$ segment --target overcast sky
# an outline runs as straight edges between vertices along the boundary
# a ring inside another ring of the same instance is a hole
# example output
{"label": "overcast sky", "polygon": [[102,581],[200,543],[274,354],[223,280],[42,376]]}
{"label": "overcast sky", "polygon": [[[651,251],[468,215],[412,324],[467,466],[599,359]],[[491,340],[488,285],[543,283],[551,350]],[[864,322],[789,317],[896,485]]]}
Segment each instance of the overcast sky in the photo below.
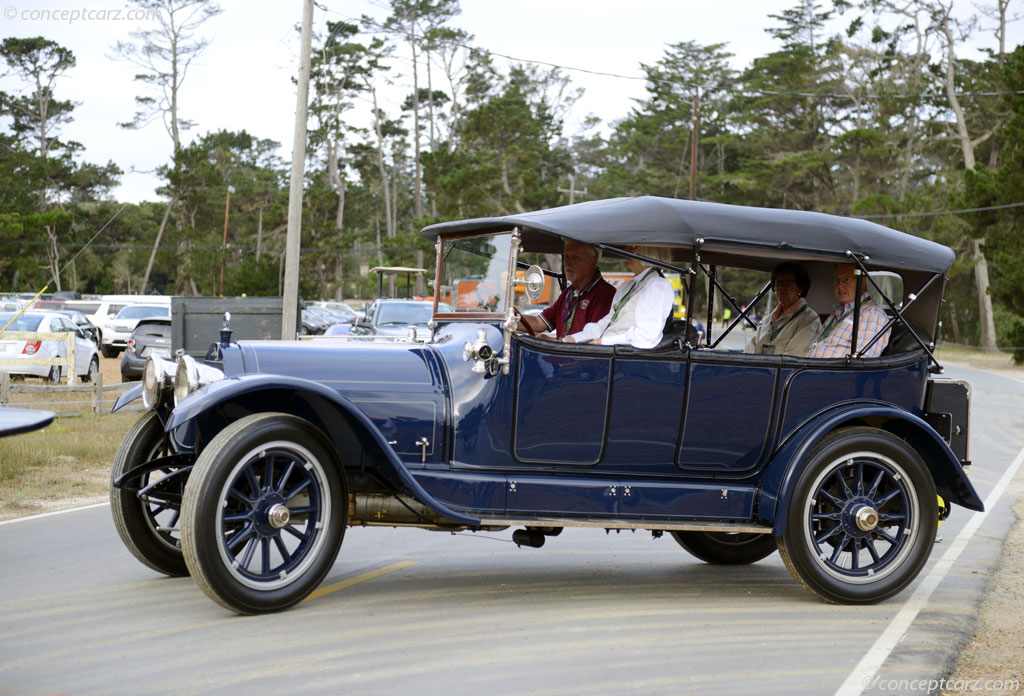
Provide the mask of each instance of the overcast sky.
{"label": "overcast sky", "polygon": [[[461,0],[462,13],[450,23],[475,35],[474,45],[517,58],[622,75],[640,76],[639,63],[653,64],[660,58],[666,45],[683,41],[727,43],[737,69],[748,66],[751,60],[779,47],[764,29],[777,23],[768,16],[797,5],[796,0],[642,0],[631,2],[599,0]],[[84,144],[83,159],[98,163],[113,161],[126,172],[113,197],[123,201],[156,200],[157,177],[150,172],[170,159],[171,139],[159,120],[139,131],[119,129],[117,123],[131,120],[140,86],[132,80],[135,70],[129,63],[113,59],[115,42],[131,40],[128,33],[151,26],[143,21],[125,18],[128,8],[121,0],[0,0],[0,36],[45,36],[74,51],[78,63],[57,86],[57,97],[81,102],[62,136]],[[290,161],[295,101],[293,79],[298,73],[298,32],[303,7],[300,0],[220,0],[224,12],[207,23],[201,33],[213,43],[189,71],[181,93],[181,115],[199,124],[183,136],[183,142],[217,129],[241,130],[282,143],[281,156]],[[634,98],[644,97],[644,81],[598,76],[566,70],[575,84],[587,90],[567,122],[567,133],[575,132],[575,124],[590,112],[607,123],[626,115]],[[382,3],[368,0],[319,0],[314,13],[314,29],[324,29],[326,23],[368,14],[382,21],[388,14]],[[1010,25],[1008,50],[1024,41],[1024,21]],[[381,106],[394,114],[405,91],[396,92]],[[991,33],[977,33],[980,44],[995,47]],[[959,13],[972,12],[971,2],[957,0]],[[397,62],[392,72],[409,73],[409,67]],[[1013,0],[1011,10],[1021,11],[1024,0]],[[7,90],[13,86],[9,80],[0,83]]]}

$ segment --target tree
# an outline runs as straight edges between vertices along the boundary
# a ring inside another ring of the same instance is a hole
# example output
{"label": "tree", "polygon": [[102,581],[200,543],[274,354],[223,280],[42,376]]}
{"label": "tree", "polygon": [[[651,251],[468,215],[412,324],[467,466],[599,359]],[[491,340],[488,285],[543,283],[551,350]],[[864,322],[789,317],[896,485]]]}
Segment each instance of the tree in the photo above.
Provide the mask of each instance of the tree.
{"label": "tree", "polygon": [[[11,151],[13,168],[5,173],[15,188],[27,193],[30,189],[34,195],[34,205],[28,206],[28,195],[10,197],[15,206],[7,207],[6,213],[18,218],[8,218],[9,229],[18,236],[44,239],[46,275],[58,290],[62,289],[61,239],[69,233],[74,214],[65,209],[65,202],[91,200],[113,186],[120,171],[111,163],[104,167],[74,162],[74,154],[82,149],[80,143],[60,141],[60,127],[71,121],[75,102],[56,99],[55,84],[76,62],[72,51],[40,36],[26,39],[6,38],[0,45],[0,54],[12,75],[21,82],[21,91],[14,94],[0,93],[0,115],[10,117],[11,137],[5,142]],[[19,265],[18,274],[27,269]]]}
{"label": "tree", "polygon": [[142,128],[157,118],[161,118],[176,151],[181,145],[181,132],[195,126],[194,122],[182,118],[180,114],[179,93],[191,63],[209,46],[209,39],[193,37],[205,21],[222,13],[220,6],[210,0],[132,0],[133,4],[150,16],[156,18],[157,28],[130,32],[134,42],[118,41],[114,49],[121,57],[143,70],[133,78],[158,95],[145,94],[135,97],[138,109],[133,120],[120,125],[126,128]]}
{"label": "tree", "polygon": [[[205,21],[221,13],[221,8],[210,0],[131,0],[137,7],[157,19],[158,28],[128,33],[137,43],[118,41],[114,49],[122,57],[143,70],[133,78],[157,93],[156,98],[150,94],[139,95],[135,99],[138,109],[132,121],[121,123],[123,128],[142,128],[160,116],[172,141],[172,156],[181,147],[181,133],[196,124],[180,116],[179,93],[192,61],[202,53],[209,44],[209,39],[194,39],[195,33]],[[142,282],[140,292],[145,292],[151,269],[171,212],[177,200],[172,196],[155,238],[149,264]]]}
{"label": "tree", "polygon": [[[420,161],[420,143],[419,62],[419,51],[428,44],[425,37],[429,31],[436,28],[461,12],[457,0],[391,0],[392,15],[385,22],[384,29],[399,32],[408,43],[412,54],[413,87],[412,96],[414,166],[415,170],[413,194],[414,198],[414,216],[419,219],[422,215],[422,171]],[[428,86],[428,93],[432,90]]]}

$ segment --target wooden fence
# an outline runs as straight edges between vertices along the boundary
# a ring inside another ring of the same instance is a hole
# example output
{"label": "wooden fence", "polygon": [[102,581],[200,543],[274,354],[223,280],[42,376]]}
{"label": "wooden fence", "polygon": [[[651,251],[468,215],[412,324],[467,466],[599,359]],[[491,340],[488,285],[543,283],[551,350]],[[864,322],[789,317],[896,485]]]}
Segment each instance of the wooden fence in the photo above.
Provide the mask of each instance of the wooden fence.
{"label": "wooden fence", "polygon": [[[12,382],[10,374],[6,372],[0,372],[0,406],[9,406],[23,408],[42,408],[56,412],[57,416],[77,416],[89,414],[103,415],[109,414],[118,394],[137,383],[132,382],[104,385],[101,373],[97,373],[92,384],[86,385],[29,385]],[[143,410],[141,400],[126,406],[123,410]]]}

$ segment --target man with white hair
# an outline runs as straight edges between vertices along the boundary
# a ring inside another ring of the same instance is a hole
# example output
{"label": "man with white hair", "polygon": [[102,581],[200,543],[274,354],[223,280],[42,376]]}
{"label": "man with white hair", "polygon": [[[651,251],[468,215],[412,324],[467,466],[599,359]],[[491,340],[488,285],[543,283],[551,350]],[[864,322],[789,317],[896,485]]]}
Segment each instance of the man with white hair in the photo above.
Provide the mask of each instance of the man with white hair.
{"label": "man with white hair", "polygon": [[563,254],[563,271],[570,284],[560,295],[553,304],[543,310],[540,315],[532,316],[521,315],[517,328],[537,334],[554,331],[557,339],[580,329],[588,323],[596,321],[609,312],[615,288],[602,277],[597,267],[599,255],[597,248],[572,240],[565,240]]}

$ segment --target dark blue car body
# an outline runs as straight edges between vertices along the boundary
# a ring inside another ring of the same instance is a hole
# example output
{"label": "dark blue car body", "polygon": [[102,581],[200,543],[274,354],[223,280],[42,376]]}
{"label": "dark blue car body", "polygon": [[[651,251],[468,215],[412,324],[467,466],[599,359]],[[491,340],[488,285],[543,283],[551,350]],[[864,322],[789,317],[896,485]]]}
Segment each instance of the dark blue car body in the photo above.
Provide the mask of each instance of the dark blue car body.
{"label": "dark blue car body", "polygon": [[[937,519],[953,503],[976,510],[982,506],[966,475],[966,434],[958,442],[952,433],[966,429],[965,404],[939,409],[940,395],[959,394],[962,385],[935,380],[934,339],[945,247],[884,257],[879,268],[897,270],[918,287],[919,304],[912,287],[902,307],[922,332],[897,315],[893,327],[918,337],[874,358],[815,359],[781,355],[754,355],[678,339],[650,351],[623,346],[568,345],[512,332],[509,311],[435,312],[430,340],[380,343],[232,342],[226,336],[207,359],[223,373],[195,383],[170,402],[168,367],[153,367],[149,420],[127,437],[114,471],[115,520],[128,548],[147,565],[169,574],[191,573],[213,600],[243,614],[290,607],[312,591],[334,561],[345,525],[411,525],[439,529],[522,527],[515,540],[536,547],[568,525],[670,532],[684,548],[712,563],[750,563],[779,548],[792,573],[825,600],[856,603],[884,600],[909,584],[927,558]],[[745,216],[772,221],[793,211],[765,211],[652,199],[626,199],[630,215],[587,204],[520,216],[442,224],[424,232],[439,242],[438,279],[461,274],[444,268],[453,247],[496,230],[515,230],[510,246],[513,268],[521,248],[550,253],[566,238],[606,246],[637,240],[677,245],[677,255],[692,271],[715,272],[700,256],[751,260],[745,267],[761,269],[793,255],[824,274],[856,234],[835,243],[793,241],[769,244],[773,230],[743,237]],[[716,253],[709,220],[737,216],[736,228]],[[696,233],[684,244],[666,210],[694,214]],[[510,272],[482,274],[480,288],[507,283],[506,297],[516,294]],[[825,220],[841,229],[861,222],[797,213],[797,222]],[[888,241],[916,245],[919,240],[887,230]],[[300,462],[311,475],[291,490]],[[116,409],[148,388],[145,384],[122,397]],[[192,367],[179,366],[174,382],[182,385]],[[280,434],[259,440],[262,426]]]}

